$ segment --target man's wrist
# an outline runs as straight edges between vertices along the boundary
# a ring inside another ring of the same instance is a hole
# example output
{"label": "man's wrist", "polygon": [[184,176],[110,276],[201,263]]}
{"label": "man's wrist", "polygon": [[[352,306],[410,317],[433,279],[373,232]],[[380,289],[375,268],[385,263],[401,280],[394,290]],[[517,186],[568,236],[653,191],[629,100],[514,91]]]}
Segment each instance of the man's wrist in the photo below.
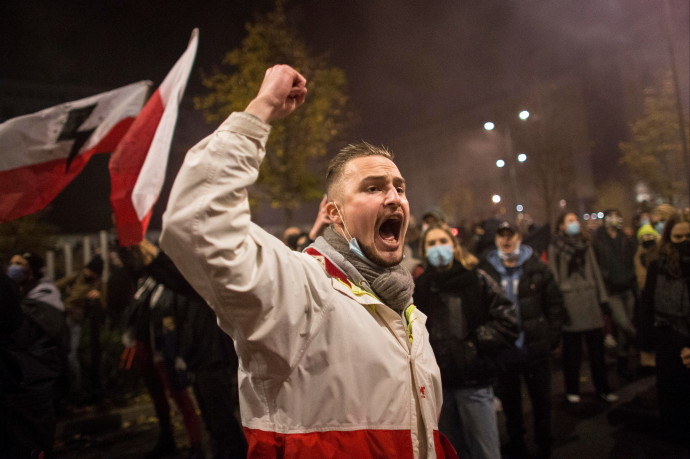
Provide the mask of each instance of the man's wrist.
{"label": "man's wrist", "polygon": [[259,118],[263,123],[269,124],[272,119],[273,107],[269,104],[260,99],[256,98],[251,101],[248,105],[244,111]]}

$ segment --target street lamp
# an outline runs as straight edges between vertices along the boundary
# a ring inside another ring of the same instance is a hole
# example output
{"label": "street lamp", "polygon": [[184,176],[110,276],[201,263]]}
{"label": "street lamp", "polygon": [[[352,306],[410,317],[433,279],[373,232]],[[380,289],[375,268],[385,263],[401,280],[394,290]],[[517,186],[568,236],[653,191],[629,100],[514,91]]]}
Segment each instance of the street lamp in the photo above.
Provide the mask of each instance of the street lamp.
{"label": "street lamp", "polygon": [[[508,171],[511,183],[513,197],[514,201],[513,203],[517,212],[522,212],[523,208],[518,199],[518,188],[516,175],[515,160],[520,163],[524,163],[527,159],[526,153],[519,153],[515,158],[514,150],[509,123],[505,123],[504,132],[504,152],[507,159],[500,159],[496,161],[496,167],[501,168],[508,167]],[[527,120],[530,116],[529,111],[523,110],[518,113],[518,118],[523,121]],[[484,130],[491,131],[496,128],[496,124],[491,121],[484,122]]]}

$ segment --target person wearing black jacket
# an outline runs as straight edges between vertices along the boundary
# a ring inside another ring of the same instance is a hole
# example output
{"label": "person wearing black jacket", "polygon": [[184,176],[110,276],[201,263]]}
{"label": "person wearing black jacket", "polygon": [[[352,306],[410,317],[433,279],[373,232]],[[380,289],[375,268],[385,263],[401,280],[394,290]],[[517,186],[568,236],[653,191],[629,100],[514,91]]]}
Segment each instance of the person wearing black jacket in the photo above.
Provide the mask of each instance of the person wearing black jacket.
{"label": "person wearing black jacket", "polygon": [[668,219],[663,231],[659,252],[659,258],[650,264],[643,293],[638,324],[640,339],[645,349],[652,345],[656,352],[657,392],[662,431],[674,441],[689,444],[690,420],[690,213],[676,213]]}
{"label": "person wearing black jacket", "polygon": [[551,452],[551,383],[550,352],[559,345],[564,314],[563,297],[553,275],[546,265],[535,256],[531,247],[521,244],[522,237],[515,226],[506,221],[500,224],[495,237],[496,249],[489,252],[479,266],[501,285],[505,294],[516,306],[520,324],[520,332],[515,348],[502,353],[502,361],[505,367],[498,377],[497,394],[502,401],[509,440],[502,450],[507,457],[527,457],[527,450],[524,439],[524,424],[521,393],[521,376],[525,383],[533,409],[535,438],[538,450],[537,457],[549,457]]}
{"label": "person wearing black jacket", "polygon": [[[14,256],[7,275],[0,275],[0,358],[0,457],[15,458],[53,457],[53,444],[56,426],[55,400],[65,390],[64,385],[67,368],[67,355],[69,351],[69,334],[65,319],[64,309],[55,288],[46,292],[35,290],[38,285],[40,289],[48,284],[48,279],[42,277],[42,259],[31,253]],[[23,269],[29,280],[33,277],[36,281],[31,289],[26,288],[20,293],[20,284],[27,285],[19,279],[19,268]]]}
{"label": "person wearing black jacket", "polygon": [[497,355],[503,350],[511,348],[517,337],[518,325],[514,307],[500,292],[500,287],[482,271],[475,268],[478,260],[462,248],[447,226],[430,226],[421,239],[421,253],[425,261],[424,272],[415,280],[414,303],[428,316],[427,323],[431,344],[441,371],[444,394],[444,401],[438,428],[461,453],[460,457],[481,458],[500,458],[500,446],[492,385],[498,372]]}
{"label": "person wearing black jacket", "polygon": [[633,375],[629,370],[629,351],[636,338],[637,333],[633,323],[633,316],[637,294],[636,276],[634,267],[635,243],[622,230],[622,219],[619,212],[613,208],[605,212],[605,225],[597,229],[592,243],[603,280],[606,287],[611,318],[615,326],[617,362],[617,372],[620,378],[627,380],[633,379]]}
{"label": "person wearing black jacket", "polygon": [[[136,337],[135,358],[154,400],[161,430],[158,441],[151,455],[171,454],[176,449],[171,433],[169,407],[162,385],[166,385],[183,413],[192,445],[190,457],[200,456],[201,433],[195,413],[186,394],[186,386],[191,383],[203,419],[210,435],[214,458],[246,457],[247,446],[242,429],[234,414],[239,408],[237,392],[237,358],[231,338],[221,331],[217,324],[215,314],[205,302],[187,282],[167,255],[149,244],[144,243],[143,247],[150,257],[137,269],[144,277],[145,281],[137,294],[137,299],[125,312],[126,326]],[[163,360],[156,368],[166,371],[155,371],[151,364],[151,346]],[[124,253],[124,265],[133,265],[131,258],[143,258]],[[154,259],[149,259],[157,251]]]}
{"label": "person wearing black jacket", "polygon": [[238,360],[232,339],[218,327],[216,316],[212,310],[184,278],[169,257],[161,251],[148,269],[156,281],[175,292],[177,299],[177,318],[180,325],[180,349],[186,365],[192,376],[192,386],[205,424],[210,434],[215,459],[241,457],[246,457],[247,447],[242,428],[235,416],[235,412],[239,410],[237,379]]}

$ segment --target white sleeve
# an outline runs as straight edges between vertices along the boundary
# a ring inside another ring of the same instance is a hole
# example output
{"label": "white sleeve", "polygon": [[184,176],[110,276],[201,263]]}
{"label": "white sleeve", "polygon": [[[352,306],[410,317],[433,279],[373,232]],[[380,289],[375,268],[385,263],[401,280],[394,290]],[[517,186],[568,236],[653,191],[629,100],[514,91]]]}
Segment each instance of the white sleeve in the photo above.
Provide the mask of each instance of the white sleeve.
{"label": "white sleeve", "polygon": [[163,229],[160,244],[189,282],[216,312],[221,327],[236,340],[238,353],[253,357],[254,371],[286,372],[301,354],[302,347],[319,324],[324,301],[333,291],[320,265],[309,255],[293,252],[279,240],[251,222],[246,187],[256,182],[270,127],[252,115],[234,112],[214,133],[200,142],[189,151],[173,186],[167,209],[163,217]]}

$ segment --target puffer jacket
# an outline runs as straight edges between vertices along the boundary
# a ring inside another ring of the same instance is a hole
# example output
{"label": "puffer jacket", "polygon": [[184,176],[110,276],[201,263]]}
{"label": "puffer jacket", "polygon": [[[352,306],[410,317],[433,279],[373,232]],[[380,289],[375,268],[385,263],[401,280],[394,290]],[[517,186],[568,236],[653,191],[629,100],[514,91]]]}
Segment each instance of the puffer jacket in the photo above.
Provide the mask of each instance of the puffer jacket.
{"label": "puffer jacket", "polygon": [[[518,303],[517,307],[521,331],[525,334],[523,348],[528,359],[535,360],[547,358],[551,349],[555,348],[559,344],[565,312],[563,304],[563,297],[552,273],[547,266],[536,257],[528,246],[522,245],[517,264],[520,270],[517,292]],[[506,271],[498,255],[497,250],[492,250],[482,262],[478,265],[497,282],[502,284]]]}
{"label": "puffer jacket", "polygon": [[307,253],[295,252],[251,221],[246,188],[256,181],[270,127],[247,113],[234,113],[212,134],[189,151],[173,187],[164,219],[160,244],[192,286],[215,311],[221,328],[233,338],[239,359],[238,379],[242,422],[249,445],[248,457],[369,457],[424,458],[445,457],[437,426],[442,401],[440,375],[425,326],[426,316],[418,309],[408,307],[405,315],[398,314],[373,295],[356,271],[320,238]]}
{"label": "puffer jacket", "polygon": [[[483,271],[475,269],[467,270],[456,260],[448,271],[439,271],[430,266],[415,280],[414,302],[429,315],[428,326],[430,338],[441,372],[444,389],[483,387],[493,383],[499,370],[497,358],[500,352],[511,348],[518,335],[518,322],[513,304],[502,295],[499,286]],[[466,329],[460,325],[465,322]]]}

